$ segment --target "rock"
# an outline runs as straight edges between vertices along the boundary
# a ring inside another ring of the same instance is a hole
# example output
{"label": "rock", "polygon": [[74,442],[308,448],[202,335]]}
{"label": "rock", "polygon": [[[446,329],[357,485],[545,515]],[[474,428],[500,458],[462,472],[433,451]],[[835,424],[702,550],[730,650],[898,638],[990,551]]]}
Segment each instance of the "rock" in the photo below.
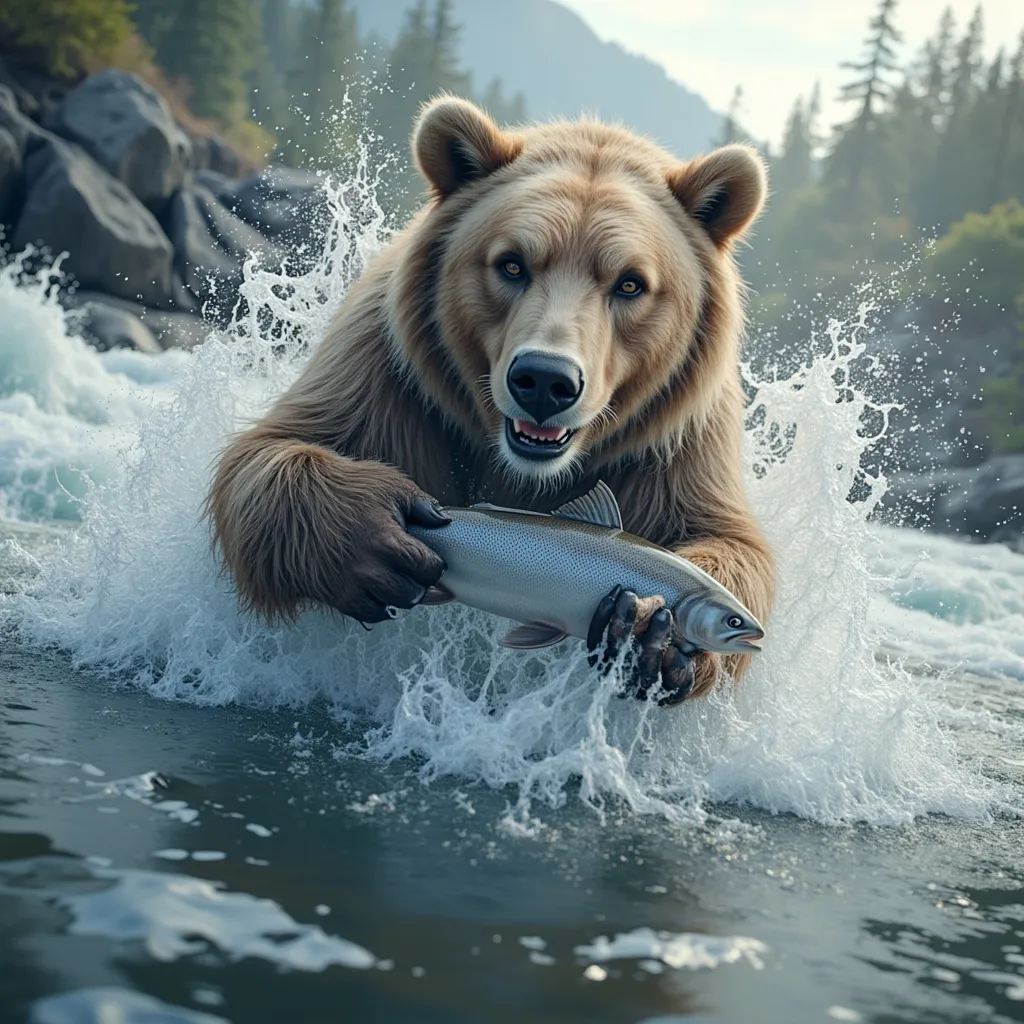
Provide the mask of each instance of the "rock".
{"label": "rock", "polygon": [[325,224],[326,205],[321,178],[313,172],[283,167],[272,167],[251,176],[241,183],[236,191],[233,212],[271,239],[283,238],[294,240],[297,234],[311,238],[322,231]]}
{"label": "rock", "polygon": [[63,293],[61,300],[66,307],[73,310],[85,310],[96,303],[130,316],[141,323],[156,343],[156,351],[173,348],[192,349],[205,341],[213,327],[200,316],[188,312],[159,310],[146,307],[139,303],[124,299],[116,298],[84,290]]}
{"label": "rock", "polygon": [[216,197],[218,201],[230,207],[234,204],[236,192],[239,186],[238,180],[208,169],[202,169],[195,172],[194,179],[196,185],[206,189]]}
{"label": "rock", "polygon": [[[175,252],[175,268],[181,275],[187,288],[200,300],[203,309],[222,319],[231,313],[242,277],[239,261],[220,246],[207,221],[197,189],[184,189],[175,194],[170,203],[166,220],[167,231],[173,243]],[[215,202],[211,194],[206,193],[210,200]]]}
{"label": "rock", "polygon": [[11,239],[15,250],[34,244],[70,253],[62,267],[77,278],[81,286],[124,298],[138,299],[151,306],[168,308],[172,303],[172,278],[173,246],[154,217],[123,184],[103,171],[85,152],[68,143],[53,137],[29,152],[24,164],[28,186],[26,200]]}
{"label": "rock", "polygon": [[949,529],[962,534],[986,540],[1024,532],[1024,455],[1005,455],[992,458],[969,474],[968,478],[941,496],[937,504],[937,518]]}
{"label": "rock", "polygon": [[30,59],[21,59],[11,53],[0,58],[0,84],[10,90],[17,99],[17,105],[24,114],[31,118],[42,119],[52,114],[62,101],[68,87],[39,68],[38,62]]}
{"label": "rock", "polygon": [[24,154],[29,141],[34,139],[39,140],[45,139],[47,133],[20,110],[14,92],[7,86],[0,83],[0,126],[8,131],[13,138],[18,148],[20,154]]}
{"label": "rock", "polygon": [[188,136],[175,122],[167,102],[159,93],[136,76],[116,69],[108,69],[86,79],[69,93],[47,125],[52,131],[79,144],[106,170],[125,184],[146,205],[159,210],[181,186],[192,163],[192,147]]}
{"label": "rock", "polygon": [[155,310],[147,310],[143,319],[145,324],[151,331],[162,349],[179,349],[190,350],[204,343],[214,326],[196,314],[184,312],[167,312]]}
{"label": "rock", "polygon": [[249,255],[256,254],[266,266],[280,264],[281,256],[276,247],[250,226],[236,217],[205,188],[197,186],[180,191],[173,199],[167,216],[168,231],[176,250],[176,267],[189,290],[199,298],[206,310],[222,321],[229,315],[235,304],[239,286],[243,279],[242,266]]}
{"label": "rock", "polygon": [[11,224],[20,204],[23,187],[21,149],[7,128],[0,128],[0,225]]}
{"label": "rock", "polygon": [[195,168],[202,170],[208,170],[232,178],[237,178],[246,172],[246,161],[224,140],[218,136],[204,135],[192,135],[191,140],[195,154]]}
{"label": "rock", "polygon": [[891,525],[931,529],[950,529],[949,525],[942,517],[939,507],[942,497],[948,492],[969,482],[976,471],[968,469],[940,468],[920,473],[910,472],[889,474],[886,479],[887,489],[875,511],[872,518]]}
{"label": "rock", "polygon": [[81,333],[83,337],[101,351],[119,348],[128,348],[152,354],[160,352],[161,348],[151,330],[135,314],[107,301],[101,296],[95,296],[78,306]]}

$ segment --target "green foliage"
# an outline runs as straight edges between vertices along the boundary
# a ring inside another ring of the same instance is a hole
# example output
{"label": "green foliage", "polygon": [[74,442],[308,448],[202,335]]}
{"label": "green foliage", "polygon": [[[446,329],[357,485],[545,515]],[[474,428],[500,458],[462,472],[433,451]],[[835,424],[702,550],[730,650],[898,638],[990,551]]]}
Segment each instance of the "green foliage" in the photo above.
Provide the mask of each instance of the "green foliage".
{"label": "green foliage", "polygon": [[215,119],[224,124],[240,124],[246,120],[249,110],[249,75],[260,57],[260,11],[254,0],[138,0],[137,25],[154,50],[157,63],[172,79],[186,80],[189,87],[189,105],[196,115]]}
{"label": "green foliage", "polygon": [[6,48],[22,51],[33,56],[47,71],[58,77],[70,79],[113,62],[132,34],[131,5],[125,0],[4,0],[0,7],[0,36]]}
{"label": "green foliage", "polygon": [[355,61],[360,46],[355,12],[347,8],[344,0],[317,0],[312,4],[297,11],[293,22],[294,41],[286,80],[289,109],[284,115],[284,123],[290,126],[278,155],[289,162],[320,166],[336,165],[344,154],[352,151],[355,141],[355,129],[344,117],[345,107],[359,97],[350,94],[359,90]]}
{"label": "green foliage", "polygon": [[943,297],[954,301],[968,326],[987,329],[1007,323],[1014,315],[1019,300],[1024,299],[1024,204],[1014,198],[983,213],[971,213],[953,225],[948,234],[934,245],[926,261],[925,270],[941,280]]}

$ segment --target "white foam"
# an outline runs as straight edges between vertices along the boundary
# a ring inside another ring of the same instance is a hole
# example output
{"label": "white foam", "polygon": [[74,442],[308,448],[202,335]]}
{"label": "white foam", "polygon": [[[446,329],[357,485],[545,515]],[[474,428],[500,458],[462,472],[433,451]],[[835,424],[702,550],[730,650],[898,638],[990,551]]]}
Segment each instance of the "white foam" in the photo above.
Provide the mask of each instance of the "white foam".
{"label": "white foam", "polygon": [[29,1014],[29,1024],[79,1024],[90,1021],[112,1024],[133,1022],[158,1021],[177,1024],[230,1024],[225,1018],[166,1003],[155,998],[127,989],[105,986],[78,989],[47,997],[34,1003]]}
{"label": "white foam", "polygon": [[764,968],[763,957],[769,948],[759,940],[746,937],[723,937],[692,933],[674,933],[642,927],[629,932],[617,934],[613,939],[601,935],[590,943],[574,947],[575,954],[595,964],[625,959],[653,962],[678,970],[712,969],[722,965],[745,961],[758,971]]}
{"label": "white foam", "polygon": [[78,518],[77,504],[91,484],[106,484],[118,478],[131,458],[137,424],[158,404],[169,398],[171,382],[187,357],[179,351],[153,356],[127,351],[97,352],[76,336],[74,323],[57,304],[55,290],[61,279],[59,265],[29,276],[21,257],[0,268],[0,513],[7,518]]}
{"label": "white foam", "polygon": [[[891,608],[896,585],[884,577],[907,552],[865,521],[885,482],[875,480],[869,501],[847,502],[864,447],[862,413],[885,416],[846,380],[862,359],[866,310],[854,324],[832,324],[828,350],[786,379],[756,382],[748,447],[751,497],[778,553],[781,585],[764,652],[744,684],[671,712],[616,699],[617,678],[596,679],[577,642],[529,655],[497,646],[498,622],[462,608],[418,609],[369,633],[313,611],[294,626],[270,628],[240,613],[229,581],[219,574],[200,512],[216,453],[228,434],[258,416],[296,375],[352,279],[387,236],[385,219],[374,201],[374,182],[363,167],[328,193],[337,219],[322,261],[306,278],[292,281],[248,265],[244,287],[251,312],[228,336],[214,336],[147,392],[164,390],[162,400],[124,407],[106,426],[119,457],[83,496],[83,526],[11,607],[28,642],[61,645],[78,659],[165,697],[207,704],[302,705],[324,697],[348,727],[337,734],[340,757],[417,758],[423,780],[449,775],[512,789],[506,827],[520,835],[540,834],[537,806],[559,806],[573,793],[600,812],[613,804],[691,824],[706,822],[710,804],[741,803],[827,822],[899,823],[932,811],[980,821],[1018,799],[1015,792],[987,778],[960,752],[935,686],[875,657],[881,646],[902,643],[917,657],[924,640],[909,627],[898,637],[877,602]],[[15,360],[38,321],[56,338],[54,354],[75,346],[41,288],[16,289],[8,281],[0,300],[20,311],[20,326],[3,334]],[[61,399],[64,377],[38,370],[26,378],[47,383],[15,397],[43,408],[53,397],[63,439],[36,455],[42,464],[65,464],[70,436],[85,422]],[[1002,548],[970,573],[1018,579],[1019,562]],[[112,378],[100,357],[75,350],[82,361],[75,372],[105,388]],[[940,545],[933,548],[939,568],[960,557]],[[31,418],[18,421],[24,437],[36,437]],[[1012,652],[998,664],[1013,670]],[[1020,614],[1005,597],[1006,615]]]}
{"label": "white foam", "polygon": [[325,932],[320,926],[298,923],[275,902],[246,893],[226,891],[221,884],[183,875],[135,870],[99,870],[95,873],[112,884],[100,891],[73,895],[57,893],[53,899],[73,916],[67,930],[69,934],[142,942],[152,959],[167,962],[203,952],[209,945],[237,961],[251,956],[288,969],[319,972],[333,965],[365,970],[376,965],[376,957],[361,946]]}

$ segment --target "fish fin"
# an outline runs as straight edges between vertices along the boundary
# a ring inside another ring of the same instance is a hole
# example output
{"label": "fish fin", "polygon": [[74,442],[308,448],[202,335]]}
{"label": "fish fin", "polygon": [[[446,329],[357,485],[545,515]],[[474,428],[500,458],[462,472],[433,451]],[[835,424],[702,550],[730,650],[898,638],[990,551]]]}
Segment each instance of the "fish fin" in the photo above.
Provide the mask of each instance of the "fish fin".
{"label": "fish fin", "polygon": [[602,526],[623,529],[621,513],[613,492],[603,481],[599,481],[592,490],[556,509],[552,514],[559,517],[569,518]]}
{"label": "fish fin", "polygon": [[565,639],[568,635],[560,627],[540,622],[534,622],[516,627],[509,631],[500,641],[501,645],[510,648],[524,650],[542,648],[554,645]]}
{"label": "fish fin", "polygon": [[430,606],[447,604],[456,600],[455,595],[441,583],[428,587],[425,593],[418,603],[420,605]]}

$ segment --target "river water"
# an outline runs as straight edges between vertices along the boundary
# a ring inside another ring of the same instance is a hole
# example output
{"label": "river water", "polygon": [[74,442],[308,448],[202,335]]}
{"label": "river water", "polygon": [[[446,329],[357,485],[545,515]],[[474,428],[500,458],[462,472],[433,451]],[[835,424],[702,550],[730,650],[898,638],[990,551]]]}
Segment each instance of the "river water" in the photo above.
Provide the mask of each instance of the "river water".
{"label": "river water", "polygon": [[0,1021],[91,1021],[660,1021],[1007,1021],[1024,1019],[1024,555],[867,523],[885,480],[860,477],[860,454],[885,424],[885,410],[852,384],[872,377],[862,346],[869,310],[824,329],[815,354],[785,378],[749,376],[749,493],[778,553],[783,584],[764,651],[744,685],[670,712],[616,699],[616,679],[595,680],[577,645],[529,654],[498,648],[501,623],[458,608],[418,609],[367,633],[315,612],[289,627],[269,628],[238,612],[229,581],[219,574],[199,512],[213,458],[226,435],[260,413],[298,371],[346,286],[387,234],[369,185],[359,175],[330,192],[337,223],[322,262],[300,281],[250,266],[245,287],[251,313],[191,354],[95,353],[79,340],[40,277],[0,271]]}

